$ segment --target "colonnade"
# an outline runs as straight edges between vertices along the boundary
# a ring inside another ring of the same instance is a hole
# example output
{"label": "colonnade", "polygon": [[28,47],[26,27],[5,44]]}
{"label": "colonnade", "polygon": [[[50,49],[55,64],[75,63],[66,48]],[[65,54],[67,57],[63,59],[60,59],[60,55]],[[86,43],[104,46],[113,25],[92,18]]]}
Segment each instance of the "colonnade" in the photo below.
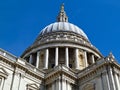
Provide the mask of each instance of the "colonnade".
{"label": "colonnade", "polygon": [[[79,53],[79,49],[78,48],[74,48],[75,52],[74,50],[75,58],[75,63],[74,61],[75,65],[75,69],[80,69]],[[49,49],[47,49],[49,48],[45,49],[45,54],[44,52],[45,56],[44,54],[44,59],[43,62],[44,60],[44,65],[43,69],[48,69],[49,59]],[[68,68],[70,63],[68,62],[70,62],[69,55],[69,48],[67,47],[65,47],[65,62],[64,63]],[[54,65],[57,66],[58,66],[59,62],[59,56],[60,58],[59,53],[59,47],[55,47],[55,61]],[[84,67],[86,67],[90,64],[88,62],[87,51],[83,51],[84,53],[84,58],[83,63],[84,61]],[[38,51],[36,55],[36,66],[35,64],[36,68],[39,68],[40,58],[40,52],[42,51]],[[93,54],[91,55],[91,59],[92,61],[90,62],[95,63],[95,59]],[[32,53],[29,58],[29,63],[32,63],[33,62],[32,57]]]}

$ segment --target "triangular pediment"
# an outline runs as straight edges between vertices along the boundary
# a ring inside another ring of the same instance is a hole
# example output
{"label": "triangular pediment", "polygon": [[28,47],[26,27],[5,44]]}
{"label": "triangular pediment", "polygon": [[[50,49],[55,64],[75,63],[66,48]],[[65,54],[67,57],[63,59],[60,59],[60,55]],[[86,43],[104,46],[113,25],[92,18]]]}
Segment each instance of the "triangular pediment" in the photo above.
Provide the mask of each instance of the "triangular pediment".
{"label": "triangular pediment", "polygon": [[7,71],[3,68],[0,67],[0,76],[5,77],[5,79],[8,75]]}
{"label": "triangular pediment", "polygon": [[29,88],[33,88],[38,89],[39,88],[38,85],[34,84],[29,84],[27,85]]}

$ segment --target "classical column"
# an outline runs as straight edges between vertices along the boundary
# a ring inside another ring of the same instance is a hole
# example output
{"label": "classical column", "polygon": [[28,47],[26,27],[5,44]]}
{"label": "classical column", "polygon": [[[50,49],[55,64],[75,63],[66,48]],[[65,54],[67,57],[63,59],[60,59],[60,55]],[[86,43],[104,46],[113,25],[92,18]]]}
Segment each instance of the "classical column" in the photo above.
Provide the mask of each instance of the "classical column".
{"label": "classical column", "polygon": [[106,69],[101,75],[102,75],[102,81],[103,85],[102,83],[104,90],[111,90],[110,87],[108,76]]}
{"label": "classical column", "polygon": [[67,83],[68,89],[68,90],[72,90],[71,84],[69,82]]}
{"label": "classical column", "polygon": [[32,54],[31,54],[29,59],[29,63],[32,64]]}
{"label": "classical column", "polygon": [[40,57],[40,50],[39,52],[38,50],[37,55],[36,67],[37,69],[39,67]]}
{"label": "classical column", "polygon": [[53,82],[52,85],[52,90],[55,90],[55,82]]}
{"label": "classical column", "polygon": [[55,50],[55,66],[58,66],[58,47],[56,47]]}
{"label": "classical column", "polygon": [[76,69],[80,69],[79,64],[78,53],[78,49],[76,47],[75,52],[75,67]]}
{"label": "classical column", "polygon": [[108,77],[109,75],[110,86],[111,90],[116,90],[114,79],[112,70],[109,66]]}
{"label": "classical column", "polygon": [[55,90],[61,90],[61,78],[59,77],[56,81],[56,85]]}
{"label": "classical column", "polygon": [[60,90],[66,90],[67,86],[66,88],[66,80],[64,79],[62,79],[62,89]]}
{"label": "classical column", "polygon": [[85,67],[89,66],[88,65],[87,58],[87,53],[88,52],[84,51],[84,55],[85,63]]}
{"label": "classical column", "polygon": [[116,89],[119,90],[120,89],[120,85],[118,77],[119,76],[115,73],[114,75],[115,77]]}
{"label": "classical column", "polygon": [[44,69],[48,69],[48,62],[49,54],[49,50],[47,48],[45,51],[45,60],[44,65],[45,63],[44,68]]}
{"label": "classical column", "polygon": [[96,62],[95,61],[94,55],[90,56],[92,57],[92,64]]}
{"label": "classical column", "polygon": [[6,78],[1,78],[0,81],[0,90],[3,90],[4,84],[4,79]]}
{"label": "classical column", "polygon": [[68,47],[66,47],[65,50],[65,64],[68,68],[69,66],[69,54]]}
{"label": "classical column", "polygon": [[[95,86],[95,90],[104,90],[102,82],[102,76],[101,76],[99,71],[98,70],[96,76],[97,80],[94,82],[96,83]],[[81,88],[80,90],[82,90]],[[93,85],[94,85],[94,84],[93,83]]]}
{"label": "classical column", "polygon": [[119,83],[120,85],[120,74],[118,74]]}

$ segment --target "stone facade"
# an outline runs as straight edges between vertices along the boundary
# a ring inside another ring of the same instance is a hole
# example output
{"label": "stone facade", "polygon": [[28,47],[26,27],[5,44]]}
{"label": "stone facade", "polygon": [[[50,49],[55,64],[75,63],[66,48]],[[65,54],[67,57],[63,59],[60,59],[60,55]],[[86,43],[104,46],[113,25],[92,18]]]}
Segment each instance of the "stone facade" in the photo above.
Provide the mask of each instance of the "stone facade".
{"label": "stone facade", "polygon": [[43,29],[33,44],[24,51],[20,58],[17,57],[2,49],[0,49],[0,90],[120,90],[120,66],[116,61],[114,57],[111,52],[107,57],[105,57],[100,53],[98,49],[93,46],[88,39],[86,35],[81,29],[74,25],[68,22],[68,18],[64,10],[64,5],[62,5],[59,14],[57,18],[57,22],[54,23],[49,25]]}

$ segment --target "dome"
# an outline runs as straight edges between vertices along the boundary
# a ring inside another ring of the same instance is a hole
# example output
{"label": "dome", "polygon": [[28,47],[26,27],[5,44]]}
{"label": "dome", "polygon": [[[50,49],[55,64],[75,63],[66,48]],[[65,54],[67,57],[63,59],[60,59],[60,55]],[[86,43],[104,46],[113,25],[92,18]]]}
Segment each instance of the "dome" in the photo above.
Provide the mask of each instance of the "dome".
{"label": "dome", "polygon": [[41,31],[36,39],[33,44],[28,47],[24,52],[21,57],[25,59],[26,59],[26,61],[35,66],[36,64],[37,68],[38,68],[42,70],[50,70],[56,67],[56,66],[63,65],[74,70],[81,70],[95,63],[95,59],[96,60],[102,57],[102,56],[98,49],[93,46],[90,42],[87,36],[82,29],[77,26],[73,24],[68,22],[68,18],[64,10],[64,6],[62,4],[60,12],[57,17],[57,22],[55,22],[47,26],[43,29]]}
{"label": "dome", "polygon": [[77,26],[68,22],[57,22],[53,23],[45,27],[40,33],[40,35],[42,35],[53,32],[61,31],[65,32],[63,31],[73,32],[79,34],[87,39],[88,39],[87,35],[84,33],[82,29],[81,29]]}

